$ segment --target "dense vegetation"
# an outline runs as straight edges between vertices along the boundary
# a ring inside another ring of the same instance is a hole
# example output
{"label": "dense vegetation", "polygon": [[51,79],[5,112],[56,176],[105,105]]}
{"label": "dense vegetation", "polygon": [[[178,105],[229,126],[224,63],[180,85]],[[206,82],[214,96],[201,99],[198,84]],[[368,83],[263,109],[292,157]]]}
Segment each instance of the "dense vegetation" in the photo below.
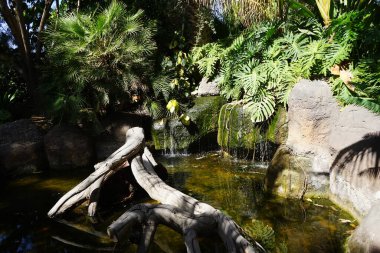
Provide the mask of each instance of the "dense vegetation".
{"label": "dense vegetation", "polygon": [[154,29],[152,25],[144,21],[142,10],[132,13],[127,13],[123,5],[117,2],[112,2],[109,7],[99,13],[91,14],[69,14],[61,18],[57,19],[54,27],[49,27],[45,36],[47,53],[46,60],[49,64],[44,69],[47,75],[47,82],[43,89],[49,94],[50,102],[48,108],[52,110],[53,114],[68,119],[86,118],[92,114],[98,114],[105,111],[107,107],[112,109],[119,106],[126,101],[131,100],[133,96],[145,91],[148,75],[153,70],[151,57],[155,49],[155,42],[153,41]]}
{"label": "dense vegetation", "polygon": [[324,26],[316,17],[310,17],[291,12],[287,20],[277,20],[261,22],[249,27],[233,40],[225,40],[207,44],[200,47],[195,47],[192,52],[193,59],[202,74],[212,79],[216,79],[224,95],[229,99],[243,103],[251,113],[252,122],[259,122],[264,121],[271,117],[279,104],[286,106],[287,96],[293,85],[303,78],[314,79],[327,79],[331,85],[334,93],[343,104],[356,103],[376,112],[380,112],[379,67],[379,32],[380,24],[374,10],[365,8],[341,13],[328,26]]}
{"label": "dense vegetation", "polygon": [[217,81],[222,93],[230,102],[244,104],[251,113],[252,122],[261,122],[271,118],[278,106],[286,105],[288,94],[295,83],[302,78],[327,80],[336,96],[342,104],[358,104],[380,113],[380,45],[380,14],[378,1],[336,1],[308,0],[298,2],[293,0],[281,1],[213,1],[199,0],[193,1],[173,0],[162,2],[152,0],[140,1],[73,1],[67,0],[57,1],[47,0],[9,1],[1,0],[0,5],[1,20],[0,58],[0,123],[35,113],[41,114],[58,121],[84,122],[95,123],[100,116],[113,111],[141,108],[149,110],[154,119],[172,115],[184,117],[187,106],[191,105],[191,93],[203,76]]}

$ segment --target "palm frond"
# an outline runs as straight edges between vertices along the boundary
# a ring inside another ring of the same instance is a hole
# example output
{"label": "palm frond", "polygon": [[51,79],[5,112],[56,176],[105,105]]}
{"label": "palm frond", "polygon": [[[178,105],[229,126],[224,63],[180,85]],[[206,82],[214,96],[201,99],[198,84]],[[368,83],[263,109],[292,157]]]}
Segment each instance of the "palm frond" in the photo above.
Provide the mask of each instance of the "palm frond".
{"label": "palm frond", "polygon": [[129,90],[132,83],[140,83],[144,76],[151,72],[152,65],[149,59],[156,47],[153,38],[154,27],[144,21],[142,10],[134,13],[128,13],[124,5],[118,1],[114,0],[102,11],[91,14],[70,14],[57,19],[57,25],[49,28],[45,36],[47,48],[47,60],[51,63],[46,65],[50,72],[62,77],[52,84],[57,90],[65,91],[68,95],[72,94],[81,95],[89,107],[93,107],[95,113],[103,106],[112,103],[112,99],[121,98],[128,99]]}

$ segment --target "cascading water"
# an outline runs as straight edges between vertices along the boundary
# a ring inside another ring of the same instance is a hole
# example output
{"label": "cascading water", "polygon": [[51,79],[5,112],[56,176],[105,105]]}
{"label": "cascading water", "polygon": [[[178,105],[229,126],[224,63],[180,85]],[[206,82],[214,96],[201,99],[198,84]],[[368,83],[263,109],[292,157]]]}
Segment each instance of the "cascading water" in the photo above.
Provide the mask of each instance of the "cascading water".
{"label": "cascading water", "polygon": [[222,148],[223,151],[235,157],[248,159],[252,156],[252,160],[263,163],[268,161],[271,157],[273,149],[270,147],[274,145],[269,141],[267,132],[269,128],[268,123],[252,123],[249,113],[244,109],[244,105],[236,104],[227,104],[222,107],[219,117],[218,138],[218,143]]}
{"label": "cascading water", "polygon": [[177,138],[179,138],[176,129],[178,124],[179,123],[174,120],[172,120],[168,122],[169,123],[165,126],[164,133],[164,144],[163,155],[166,156],[171,157],[188,155],[187,150],[178,148],[178,143]]}

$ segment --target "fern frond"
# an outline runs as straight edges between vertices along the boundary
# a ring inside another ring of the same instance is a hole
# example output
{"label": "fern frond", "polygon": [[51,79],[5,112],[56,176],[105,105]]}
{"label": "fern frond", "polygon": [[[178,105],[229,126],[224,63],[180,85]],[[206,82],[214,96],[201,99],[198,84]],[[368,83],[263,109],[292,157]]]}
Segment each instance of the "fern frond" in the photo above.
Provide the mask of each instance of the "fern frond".
{"label": "fern frond", "polygon": [[152,86],[153,90],[156,98],[159,98],[161,94],[164,97],[165,101],[168,101],[170,97],[172,88],[171,89],[170,83],[172,79],[170,76],[166,75],[161,75],[153,79]]}

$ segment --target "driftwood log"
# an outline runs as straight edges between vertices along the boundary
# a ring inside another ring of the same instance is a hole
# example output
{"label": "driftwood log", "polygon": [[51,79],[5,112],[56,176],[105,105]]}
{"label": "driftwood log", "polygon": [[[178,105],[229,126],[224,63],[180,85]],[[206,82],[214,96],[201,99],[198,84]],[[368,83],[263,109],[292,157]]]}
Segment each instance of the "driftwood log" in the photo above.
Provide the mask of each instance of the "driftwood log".
{"label": "driftwood log", "polygon": [[130,162],[132,172],[137,182],[149,195],[152,199],[157,200],[161,204],[139,204],[132,207],[108,227],[108,235],[115,241],[126,240],[131,230],[138,226],[143,230],[137,253],[147,252],[159,223],[167,226],[178,232],[183,234],[186,247],[188,253],[199,253],[200,249],[197,237],[216,233],[222,240],[229,253],[244,253],[263,252],[262,248],[257,242],[252,243],[245,238],[243,230],[230,218],[217,209],[171,187],[158,177],[154,170],[157,164],[149,150],[145,146],[143,128],[136,127],[128,130],[126,137],[126,143],[104,161],[95,165],[95,170],[92,174],[62,197],[48,213],[48,217],[54,217],[81,203],[86,199],[90,200],[88,212],[90,216],[94,216],[96,212],[100,188],[110,175]]}

